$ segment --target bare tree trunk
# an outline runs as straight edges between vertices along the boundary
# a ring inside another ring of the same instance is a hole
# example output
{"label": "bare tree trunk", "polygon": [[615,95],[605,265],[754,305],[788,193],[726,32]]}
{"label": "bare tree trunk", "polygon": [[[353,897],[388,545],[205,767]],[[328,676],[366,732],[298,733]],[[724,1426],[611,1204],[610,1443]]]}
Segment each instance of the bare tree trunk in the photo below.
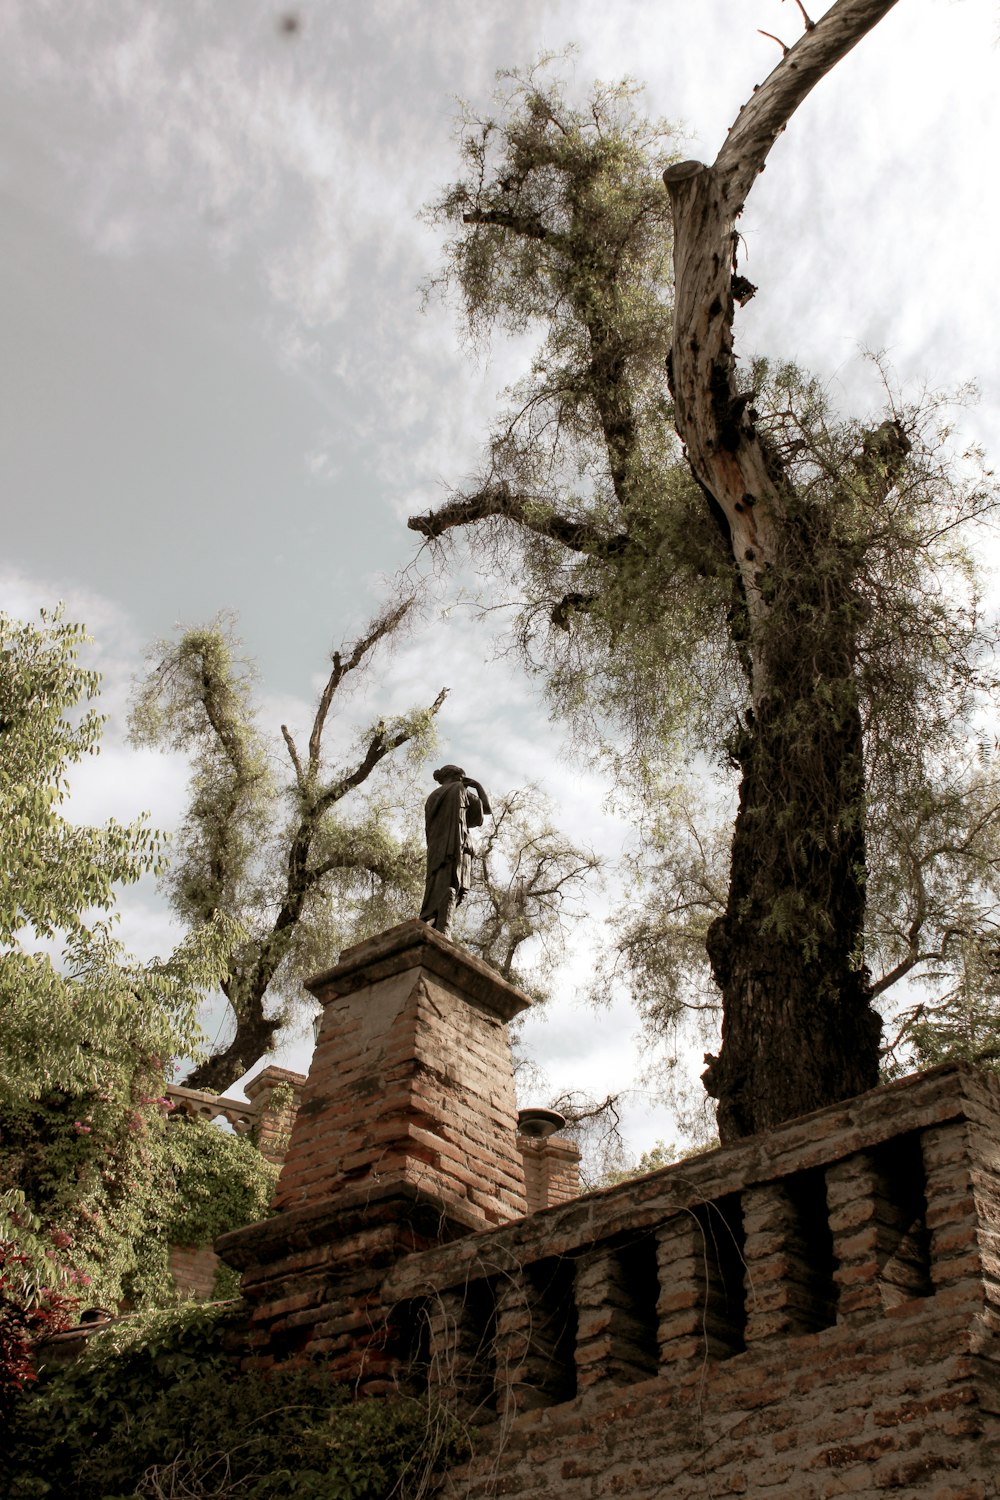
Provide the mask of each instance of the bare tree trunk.
{"label": "bare tree trunk", "polygon": [[786,55],[741,111],[714,165],[682,162],[664,173],[674,215],[675,326],[670,373],[677,428],[695,475],[715,505],[732,547],[737,595],[733,629],[748,671],[752,707],[731,748],[742,772],[727,912],[709,932],[709,955],[724,998],[723,1044],[719,1058],[708,1058],[705,1087],[717,1101],[721,1138],[733,1140],[876,1084],[880,1022],[871,1007],[861,956],[864,904],[863,742],[855,683],[856,611],[852,559],[795,493],[776,457],[756,429],[751,396],[737,389],[732,345],[734,302],[753,294],[750,284],[736,275],[736,220],[776,138],[809,90],[891,9],[896,0],[838,0]]}

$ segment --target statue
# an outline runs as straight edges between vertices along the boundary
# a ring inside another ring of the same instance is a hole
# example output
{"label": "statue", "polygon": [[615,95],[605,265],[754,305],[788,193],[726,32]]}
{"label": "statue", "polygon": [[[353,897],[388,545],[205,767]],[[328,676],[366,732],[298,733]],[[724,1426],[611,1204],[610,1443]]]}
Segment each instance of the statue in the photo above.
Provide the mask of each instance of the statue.
{"label": "statue", "polygon": [[425,821],[427,845],[427,868],[425,889],[420,918],[446,937],[450,937],[454,913],[469,888],[473,848],[468,836],[468,829],[483,825],[484,816],[492,813],[489,800],[481,784],[466,776],[462,767],[446,765],[432,773],[438,785],[425,802]]}

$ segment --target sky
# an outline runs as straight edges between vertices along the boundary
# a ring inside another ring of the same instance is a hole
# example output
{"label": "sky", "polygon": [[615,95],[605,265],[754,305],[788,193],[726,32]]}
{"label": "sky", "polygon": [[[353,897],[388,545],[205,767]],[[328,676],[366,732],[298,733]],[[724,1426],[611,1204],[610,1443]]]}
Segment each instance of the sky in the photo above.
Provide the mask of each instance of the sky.
{"label": "sky", "polygon": [[[0,0],[1,462],[4,503],[0,606],[19,616],[60,599],[91,629],[109,720],[102,757],[74,777],[73,816],[96,821],[149,808],[157,827],[175,828],[184,808],[185,766],[179,757],[127,749],[123,736],[129,685],[150,642],[230,609],[260,673],[263,724],[303,724],[331,647],[359,630],[416,548],[404,518],[431,508],[474,470],[500,390],[518,376],[526,349],[501,343],[473,358],[449,307],[420,294],[440,263],[441,237],[418,213],[457,173],[456,98],[487,109],[498,71],[573,46],[571,88],[630,75],[646,85],[645,106],[685,129],[688,155],[711,161],[740,106],[780,57],[766,30],[792,42],[802,26],[793,0],[449,0],[302,0],[298,5],[229,0]],[[970,437],[1000,452],[994,262],[1000,227],[991,156],[1000,132],[1000,14],[992,0],[899,0],[893,11],[812,93],[775,147],[743,216],[744,270],[760,290],[736,321],[737,351],[799,359],[855,411],[875,397],[863,350],[886,350],[903,388],[978,382],[983,399],[961,418]],[[458,760],[493,792],[540,783],[568,834],[613,857],[627,830],[606,808],[609,785],[573,759],[564,726],[550,721],[535,684],[496,648],[498,623],[459,604],[457,578],[372,683],[377,712],[396,712],[451,688],[440,722],[442,760]],[[582,930],[553,1005],[523,1035],[554,1089],[627,1087],[640,1072],[636,1020],[620,996],[604,1012],[582,1009],[577,996],[591,960]],[[123,935],[141,955],[171,947],[170,916],[151,887],[124,894]],[[671,1134],[670,1113],[641,1092],[626,1110],[625,1131],[636,1152]],[[598,941],[610,894],[593,893],[589,941]],[[278,1059],[305,1070],[309,1044],[301,1038]]]}

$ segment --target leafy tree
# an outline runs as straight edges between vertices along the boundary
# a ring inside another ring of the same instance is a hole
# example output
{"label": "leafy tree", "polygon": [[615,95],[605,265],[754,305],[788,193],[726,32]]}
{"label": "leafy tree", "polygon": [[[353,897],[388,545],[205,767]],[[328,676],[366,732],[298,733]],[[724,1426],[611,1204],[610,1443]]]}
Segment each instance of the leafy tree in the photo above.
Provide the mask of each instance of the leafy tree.
{"label": "leafy tree", "polygon": [[[548,997],[548,982],[563,953],[569,921],[582,914],[569,905],[579,895],[588,878],[600,870],[600,859],[591,851],[575,847],[552,823],[550,805],[534,786],[503,795],[493,805],[493,816],[477,834],[473,886],[459,913],[455,938],[495,968],[503,977],[541,1001]],[[525,949],[531,949],[531,962],[525,964]]]}
{"label": "leafy tree", "polygon": [[292,773],[279,782],[267,741],[257,726],[250,669],[236,657],[233,636],[221,623],[186,631],[176,643],[160,642],[152,652],[156,664],[137,695],[132,714],[132,742],[184,749],[193,762],[190,803],[166,883],[174,909],[194,935],[223,916],[237,937],[226,950],[221,986],[234,1023],[232,1039],[194,1068],[188,1086],[223,1090],[271,1049],[299,994],[302,976],[329,961],[330,953],[418,909],[423,855],[401,817],[400,793],[383,775],[376,791],[373,773],[402,749],[420,762],[432,743],[433,723],[447,693],[445,688],[428,708],[374,723],[334,766],[324,739],[332,712],[369,667],[374,651],[398,632],[412,607],[410,600],[382,612],[357,639],[334,651],[304,750],[284,725],[280,728]]}
{"label": "leafy tree", "polygon": [[[881,1029],[868,962],[912,972],[946,948],[968,870],[986,871],[989,819],[962,835],[962,791],[954,781],[984,696],[996,690],[969,544],[972,528],[996,508],[995,489],[973,454],[954,455],[937,401],[907,403],[887,385],[885,409],[851,420],[834,411],[822,387],[793,368],[736,367],[732,331],[735,307],[755,291],[735,268],[736,220],[772,143],[805,93],[891,8],[892,0],[836,0],[744,106],[713,167],[675,161],[671,134],[637,115],[633,87],[598,88],[586,109],[571,109],[544,71],[510,76],[501,115],[463,121],[464,176],[431,210],[452,231],[442,283],[457,292],[472,333],[541,327],[545,339],[490,440],[483,471],[470,487],[409,524],[431,541],[470,525],[498,565],[514,552],[523,589],[518,637],[530,661],[544,671],[555,706],[606,744],[609,718],[618,737],[614,760],[655,814],[671,764],[698,751],[739,777],[739,799],[722,910],[686,904],[693,871],[678,872],[684,917],[654,942],[669,968],[687,964],[699,922],[723,1006],[723,1047],[704,1076],[728,1140],[876,1084]],[[928,838],[901,880],[890,873],[901,852],[918,850],[920,823],[943,814],[951,827],[946,854]],[[881,906],[865,937],[870,864]],[[921,886],[941,899],[904,920]],[[666,273],[672,228],[676,289],[671,309]],[[991,875],[980,886],[979,916],[992,911]],[[993,777],[982,775],[980,803],[991,806]],[[964,931],[976,926],[975,902],[965,902]]]}
{"label": "leafy tree", "polygon": [[113,938],[115,888],[158,866],[162,842],[141,818],[127,827],[112,820],[98,829],[74,824],[61,815],[69,766],[97,750],[102,721],[93,703],[99,676],[78,663],[85,633],[56,610],[30,625],[0,614],[0,819],[8,831],[0,886],[0,1237],[13,1242],[22,1256],[23,1295],[39,1297],[62,1280],[93,1284],[91,1295],[115,1304],[140,1279],[139,1248],[150,1199],[163,1185],[149,1142],[162,1132],[163,1085],[173,1058],[200,1046],[196,1014],[204,992],[219,982],[223,954],[236,937],[232,922],[223,915],[184,941],[170,957],[141,965]]}
{"label": "leafy tree", "polygon": [[[422,832],[415,827],[421,797],[405,775],[390,773],[389,759],[405,748],[411,768],[421,765],[433,743],[433,724],[447,689],[428,708],[389,721],[381,718],[346,755],[347,766],[331,769],[323,742],[329,720],[353,681],[367,670],[374,650],[400,630],[411,606],[407,602],[377,618],[361,638],[333,653],[331,671],[319,697],[305,754],[284,725],[281,730],[292,774],[280,785],[265,738],[256,726],[251,670],[235,657],[235,642],[221,625],[186,632],[174,646],[162,642],[153,652],[158,662],[137,697],[132,720],[135,743],[170,744],[191,754],[193,771],[189,809],[166,882],[173,908],[194,932],[223,912],[244,930],[227,955],[222,987],[235,1023],[233,1039],[195,1068],[188,1085],[223,1089],[269,1050],[301,995],[301,980],[344,947],[419,911],[425,859]],[[599,861],[561,836],[531,789],[495,799],[494,814],[478,841],[476,881],[462,910],[458,938],[508,978],[543,998],[545,978],[558,958],[567,900]],[[521,965],[526,943],[534,949],[530,972]]]}

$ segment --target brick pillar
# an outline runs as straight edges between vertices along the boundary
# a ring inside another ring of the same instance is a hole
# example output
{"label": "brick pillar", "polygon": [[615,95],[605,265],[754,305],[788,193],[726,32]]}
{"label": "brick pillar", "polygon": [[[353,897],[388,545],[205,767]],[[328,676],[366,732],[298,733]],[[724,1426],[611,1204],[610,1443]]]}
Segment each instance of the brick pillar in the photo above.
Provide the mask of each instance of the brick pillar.
{"label": "brick pillar", "polygon": [[485,1228],[525,1214],[524,1174],[515,1139],[517,1113],[506,1023],[531,1003],[485,964],[415,919],[343,952],[339,964],[306,985],[324,1007],[321,1029],[275,1198],[276,1209],[287,1209],[335,1197],[346,1189],[375,1188],[382,1194],[391,1183],[433,1195],[442,1206],[455,1206],[469,1223]]}
{"label": "brick pillar", "polygon": [[883,1229],[879,1208],[884,1196],[884,1186],[871,1153],[858,1153],[834,1164],[825,1171],[835,1258],[834,1280],[837,1287],[837,1323],[856,1321],[858,1317],[882,1308],[878,1272]]}
{"label": "brick pillar", "polygon": [[271,1064],[243,1086],[252,1106],[254,1118],[253,1132],[255,1141],[262,1155],[276,1165],[281,1165],[287,1152],[292,1129],[307,1076]]}
{"label": "brick pillar", "polygon": [[747,1304],[746,1340],[748,1344],[769,1338],[813,1332],[830,1325],[836,1320],[833,1253],[826,1201],[826,1185],[815,1171],[752,1188],[743,1194]]}
{"label": "brick pillar", "polygon": [[429,1384],[444,1406],[468,1422],[490,1422],[495,1416],[496,1314],[491,1286],[481,1281],[437,1292],[428,1305],[428,1317],[430,1338]]}
{"label": "brick pillar", "polygon": [[580,1149],[574,1141],[553,1134],[541,1140],[518,1134],[517,1143],[522,1160],[525,1182],[527,1213],[533,1213],[579,1196],[580,1192],[579,1165]]}
{"label": "brick pillar", "polygon": [[980,1228],[986,1217],[985,1205],[977,1201],[977,1182],[973,1170],[973,1155],[970,1126],[967,1120],[958,1120],[921,1131],[921,1148],[926,1177],[927,1225],[930,1232],[930,1274],[935,1295],[959,1302],[978,1302],[982,1300],[984,1280]]}
{"label": "brick pillar", "polygon": [[922,1169],[909,1140],[893,1142],[891,1152],[857,1152],[826,1169],[827,1199],[832,1236],[838,1323],[849,1323],[930,1292],[926,1260]]}
{"label": "brick pillar", "polygon": [[381,1307],[379,1290],[386,1270],[400,1255],[520,1216],[525,1210],[523,1170],[515,1139],[516,1109],[506,1023],[531,1003],[490,968],[416,919],[345,951],[337,965],[307,985],[325,1008],[319,1035],[276,1192],[273,1218],[223,1236],[216,1247],[224,1260],[241,1270],[243,1291],[252,1308],[251,1340],[260,1362],[323,1353],[336,1375],[365,1381],[372,1391],[392,1378],[409,1333]]}
{"label": "brick pillar", "polygon": [[[659,1294],[657,1305],[660,1371],[684,1361],[727,1357],[743,1349],[744,1293],[732,1271],[728,1271],[730,1227],[721,1217],[707,1210],[701,1214],[690,1210],[673,1216],[656,1232]],[[742,1266],[738,1254],[735,1263]]]}
{"label": "brick pillar", "polygon": [[[614,1248],[601,1248],[581,1257],[576,1264],[575,1292],[578,1323],[576,1345],[577,1387],[580,1392],[596,1385],[623,1386],[657,1375],[656,1309],[657,1293],[654,1261],[650,1256],[652,1277],[637,1276],[635,1263]],[[656,1252],[651,1240],[650,1251]]]}
{"label": "brick pillar", "polygon": [[504,1277],[497,1285],[496,1308],[496,1372],[497,1412],[503,1420],[523,1411],[560,1404],[576,1395],[576,1367],[574,1357],[576,1338],[576,1312],[574,1294],[574,1262],[556,1257],[533,1263]]}

